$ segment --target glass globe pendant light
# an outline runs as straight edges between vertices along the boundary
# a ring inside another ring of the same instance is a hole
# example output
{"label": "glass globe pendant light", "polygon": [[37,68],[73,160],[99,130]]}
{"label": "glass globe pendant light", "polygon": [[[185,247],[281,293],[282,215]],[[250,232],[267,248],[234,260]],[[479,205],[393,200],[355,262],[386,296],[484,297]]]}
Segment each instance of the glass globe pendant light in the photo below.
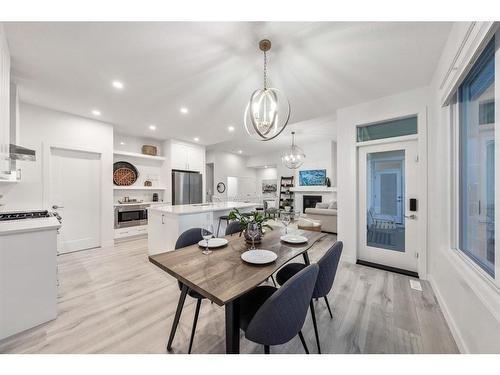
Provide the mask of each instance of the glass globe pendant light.
{"label": "glass globe pendant light", "polygon": [[303,163],[306,156],[303,151],[299,146],[295,145],[295,132],[292,132],[292,144],[289,150],[286,151],[282,156],[282,161],[283,165],[290,169],[296,169],[300,167]]}
{"label": "glass globe pendant light", "polygon": [[244,122],[247,133],[254,138],[263,141],[268,141],[278,136],[285,129],[290,117],[290,105],[288,100],[284,94],[279,90],[275,88],[267,88],[267,57],[266,52],[270,50],[271,46],[270,40],[264,39],[259,42],[259,47],[264,55],[264,73],[263,77],[264,85],[263,89],[254,90],[245,111]]}

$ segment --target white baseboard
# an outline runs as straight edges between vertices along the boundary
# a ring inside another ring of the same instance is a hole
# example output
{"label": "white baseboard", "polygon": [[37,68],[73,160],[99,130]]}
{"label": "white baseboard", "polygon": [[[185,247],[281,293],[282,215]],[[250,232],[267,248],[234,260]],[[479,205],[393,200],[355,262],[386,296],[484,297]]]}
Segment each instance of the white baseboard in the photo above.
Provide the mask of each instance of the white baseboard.
{"label": "white baseboard", "polygon": [[450,328],[451,332],[461,354],[469,354],[470,352],[461,334],[458,326],[453,318],[449,309],[439,289],[435,280],[431,274],[427,274],[427,278],[432,288],[440,306],[444,316],[447,323]]}

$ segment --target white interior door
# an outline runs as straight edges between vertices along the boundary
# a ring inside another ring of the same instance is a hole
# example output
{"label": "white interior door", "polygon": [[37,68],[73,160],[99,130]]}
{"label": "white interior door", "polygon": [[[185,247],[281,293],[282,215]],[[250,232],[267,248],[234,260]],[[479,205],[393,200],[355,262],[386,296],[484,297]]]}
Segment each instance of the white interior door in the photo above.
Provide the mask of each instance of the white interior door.
{"label": "white interior door", "polygon": [[418,199],[418,183],[417,141],[402,142],[359,147],[359,221],[360,225],[359,230],[358,259],[369,262],[402,269],[417,272],[418,211],[411,212],[409,203],[411,198]]}
{"label": "white interior door", "polygon": [[50,148],[50,185],[49,189],[50,204],[61,216],[63,221],[59,237],[59,254],[93,248],[100,246],[101,206],[100,202],[101,194],[101,167],[100,154],[56,148]]}

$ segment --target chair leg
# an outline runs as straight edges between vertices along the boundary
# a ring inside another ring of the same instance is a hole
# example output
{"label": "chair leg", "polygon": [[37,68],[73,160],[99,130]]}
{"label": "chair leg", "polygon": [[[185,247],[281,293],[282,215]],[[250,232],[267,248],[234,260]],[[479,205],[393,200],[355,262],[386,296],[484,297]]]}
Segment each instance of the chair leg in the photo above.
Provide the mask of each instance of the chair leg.
{"label": "chair leg", "polygon": [[265,354],[270,354],[270,349],[269,345],[264,345],[264,350]]}
{"label": "chair leg", "polygon": [[191,335],[189,346],[188,354],[192,353],[191,352],[193,342],[197,324],[199,313],[201,305],[202,299],[197,299],[197,301],[194,319],[193,322],[192,330]]}
{"label": "chair leg", "polygon": [[300,330],[298,334],[302,344],[307,355],[308,353],[309,355],[309,351],[305,341],[303,335],[301,331]]}
{"label": "chair leg", "polygon": [[311,299],[310,306],[313,323],[315,334],[318,350],[318,354],[321,354],[321,351],[319,337],[317,326],[316,318],[315,314],[314,305],[313,301]]}
{"label": "chair leg", "polygon": [[326,303],[329,313],[331,318],[333,319],[332,311],[331,311],[327,297],[326,295],[324,298],[324,299]]}
{"label": "chair leg", "polygon": [[181,293],[179,299],[177,308],[172,326],[169,338],[167,345],[167,349],[169,352],[172,348],[172,344],[176,331],[179,322],[183,307],[187,294],[189,288],[185,285],[183,285],[181,291]]}

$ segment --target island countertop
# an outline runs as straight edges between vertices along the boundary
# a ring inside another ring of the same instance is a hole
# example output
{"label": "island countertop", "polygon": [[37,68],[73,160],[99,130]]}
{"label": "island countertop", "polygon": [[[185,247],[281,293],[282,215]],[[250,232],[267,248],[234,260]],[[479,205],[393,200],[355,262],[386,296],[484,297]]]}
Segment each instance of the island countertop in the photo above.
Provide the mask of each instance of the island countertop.
{"label": "island countertop", "polygon": [[152,211],[159,212],[164,214],[177,215],[186,215],[211,212],[231,210],[235,208],[241,209],[242,208],[249,208],[258,206],[258,203],[242,202],[217,202],[215,203],[206,203],[183,205],[167,205],[151,207],[148,208],[148,211]]}

